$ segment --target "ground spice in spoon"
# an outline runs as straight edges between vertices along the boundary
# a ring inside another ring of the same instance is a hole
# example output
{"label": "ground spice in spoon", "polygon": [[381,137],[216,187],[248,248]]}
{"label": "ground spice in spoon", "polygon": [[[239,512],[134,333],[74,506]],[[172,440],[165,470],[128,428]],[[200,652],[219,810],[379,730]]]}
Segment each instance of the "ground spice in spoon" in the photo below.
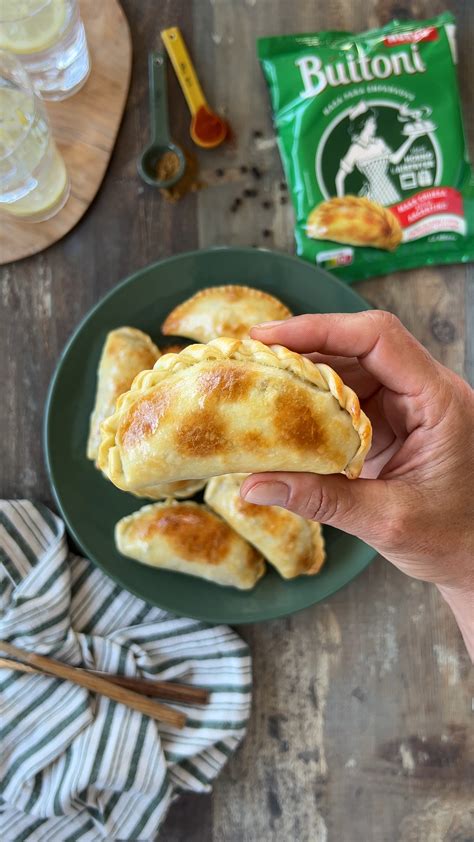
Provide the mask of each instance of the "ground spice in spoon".
{"label": "ground spice in spoon", "polygon": [[200,106],[196,114],[194,120],[194,132],[196,136],[203,141],[209,143],[216,142],[225,136],[227,132],[227,124],[216,114],[204,106]]}
{"label": "ground spice in spoon", "polygon": [[156,177],[161,181],[166,181],[174,177],[180,169],[180,160],[177,154],[172,151],[166,151],[158,160],[155,167]]}
{"label": "ground spice in spoon", "polygon": [[[196,157],[191,153],[183,149],[185,160],[185,167],[184,174],[178,182],[169,188],[163,188],[159,191],[163,197],[173,203],[178,202],[187,192],[194,192],[205,186],[198,178],[198,162]],[[164,157],[169,153],[165,153]]]}

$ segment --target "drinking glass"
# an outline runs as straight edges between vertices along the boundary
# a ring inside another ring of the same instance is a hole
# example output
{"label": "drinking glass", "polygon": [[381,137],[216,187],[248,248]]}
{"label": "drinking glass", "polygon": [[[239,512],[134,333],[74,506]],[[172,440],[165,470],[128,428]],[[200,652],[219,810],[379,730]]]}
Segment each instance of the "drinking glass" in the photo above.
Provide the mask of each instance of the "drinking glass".
{"label": "drinking glass", "polygon": [[11,54],[0,50],[0,209],[23,221],[38,222],[50,218],[62,208],[67,200],[70,188],[68,174],[62,157],[58,151],[51,134],[44,106],[35,94],[30,80],[21,63]]}
{"label": "drinking glass", "polygon": [[0,48],[15,53],[20,59],[32,80],[36,93],[46,100],[61,100],[70,96],[80,89],[85,82],[90,72],[90,60],[84,26],[80,16],[77,0],[0,0]]}

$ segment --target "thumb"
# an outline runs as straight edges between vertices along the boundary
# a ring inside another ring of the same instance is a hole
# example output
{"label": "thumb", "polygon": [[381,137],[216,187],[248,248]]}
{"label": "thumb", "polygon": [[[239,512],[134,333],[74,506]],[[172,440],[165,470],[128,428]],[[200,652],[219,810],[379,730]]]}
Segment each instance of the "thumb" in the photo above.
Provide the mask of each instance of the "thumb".
{"label": "thumb", "polygon": [[304,518],[328,524],[354,535],[378,548],[384,546],[392,524],[396,519],[396,513],[398,509],[391,484],[385,480],[367,479],[350,480],[345,477],[337,475],[323,476],[310,473],[295,473],[274,472],[262,474],[255,474],[246,478],[242,485],[240,493],[242,498],[248,502],[259,505],[277,505],[287,509]]}

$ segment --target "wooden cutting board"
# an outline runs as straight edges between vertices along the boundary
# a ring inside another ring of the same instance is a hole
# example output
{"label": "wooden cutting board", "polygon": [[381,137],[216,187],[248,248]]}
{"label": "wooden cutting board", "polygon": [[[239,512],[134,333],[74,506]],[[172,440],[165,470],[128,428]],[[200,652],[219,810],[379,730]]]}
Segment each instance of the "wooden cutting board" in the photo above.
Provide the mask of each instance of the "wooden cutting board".
{"label": "wooden cutting board", "polygon": [[71,194],[64,208],[52,219],[39,223],[26,223],[2,213],[0,225],[0,265],[37,253],[60,239],[74,227],[86,211],[100,187],[110,159],[123,113],[130,83],[132,50],[129,26],[118,0],[81,0],[80,7],[86,30],[91,57],[91,73],[84,87],[69,99],[46,104],[54,136],[64,157],[71,181]]}

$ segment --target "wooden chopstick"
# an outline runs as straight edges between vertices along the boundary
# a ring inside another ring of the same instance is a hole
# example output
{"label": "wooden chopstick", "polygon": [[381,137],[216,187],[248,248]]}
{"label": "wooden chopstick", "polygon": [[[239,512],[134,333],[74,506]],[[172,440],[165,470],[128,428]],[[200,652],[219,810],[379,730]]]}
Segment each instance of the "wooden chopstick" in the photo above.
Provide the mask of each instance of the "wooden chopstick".
{"label": "wooden chopstick", "polygon": [[202,688],[165,681],[153,681],[146,679],[117,675],[112,675],[94,670],[85,670],[91,673],[105,678],[117,685],[126,687],[144,695],[150,696],[154,696],[171,701],[178,702],[184,704],[207,704],[209,700],[209,691]]}
{"label": "wooden chopstick", "polygon": [[[209,691],[189,685],[183,685],[171,682],[152,681],[135,677],[115,675],[104,672],[82,668],[72,667],[72,669],[80,669],[84,672],[101,677],[119,686],[125,687],[146,696],[155,697],[185,704],[206,704],[209,700]],[[24,672],[37,673],[36,669],[17,660],[0,658],[0,667],[18,670]]]}
{"label": "wooden chopstick", "polygon": [[[110,674],[105,672],[83,668],[71,667],[73,669],[80,669],[84,672],[101,677],[119,686],[125,687],[146,696],[155,697],[183,704],[208,704],[210,692],[203,688],[166,681],[154,681],[137,677],[133,677]],[[19,662],[15,660],[8,660],[0,657],[0,667],[14,669]],[[36,672],[31,668],[21,670],[24,672]]]}
{"label": "wooden chopstick", "polygon": [[14,660],[0,657],[0,668],[14,669],[21,672],[28,673],[36,674],[41,672],[41,671],[27,664]]}
{"label": "wooden chopstick", "polygon": [[[68,680],[89,690],[100,694],[158,720],[180,728],[184,727],[186,720],[185,714],[147,698],[134,691],[116,684],[99,676],[82,669],[65,664],[50,658],[27,651],[5,641],[0,641],[0,648],[9,655],[20,658],[33,668],[35,672],[45,673]],[[29,671],[22,668],[26,665],[15,661],[14,668],[20,671]]]}

